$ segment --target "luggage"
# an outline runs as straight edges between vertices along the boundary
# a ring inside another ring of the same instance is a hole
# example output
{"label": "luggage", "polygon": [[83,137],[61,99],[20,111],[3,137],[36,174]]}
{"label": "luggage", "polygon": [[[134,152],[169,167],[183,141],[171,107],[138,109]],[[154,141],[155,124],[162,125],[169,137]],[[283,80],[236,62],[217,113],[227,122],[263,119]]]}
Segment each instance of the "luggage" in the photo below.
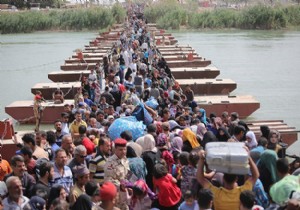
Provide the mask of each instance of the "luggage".
{"label": "luggage", "polygon": [[243,175],[249,173],[248,154],[244,147],[245,145],[244,143],[228,142],[211,142],[206,144],[206,161],[210,169],[215,170],[219,172],[231,174]]}
{"label": "luggage", "polygon": [[300,192],[300,186],[299,182],[300,178],[300,175],[296,176],[292,175],[288,175],[279,181],[274,184],[270,189],[270,194],[272,198],[273,201],[282,206],[286,204],[289,199],[294,198],[298,198],[299,200]]}
{"label": "luggage", "polygon": [[122,117],[115,120],[111,125],[108,130],[109,137],[114,141],[115,139],[120,137],[120,134],[124,131],[129,131],[132,133],[133,139],[134,140],[144,135],[144,131],[146,127],[143,123],[138,121],[134,116],[130,116],[128,117]]}
{"label": "luggage", "polygon": [[149,113],[144,106],[143,102],[142,104],[141,102],[139,105],[138,104],[134,110],[133,109],[132,116],[137,117],[135,118],[139,121],[143,121],[143,123],[147,126],[153,122],[153,119]]}
{"label": "luggage", "polygon": [[158,106],[159,105],[157,100],[153,97],[151,96],[145,103],[145,104],[155,110]]}

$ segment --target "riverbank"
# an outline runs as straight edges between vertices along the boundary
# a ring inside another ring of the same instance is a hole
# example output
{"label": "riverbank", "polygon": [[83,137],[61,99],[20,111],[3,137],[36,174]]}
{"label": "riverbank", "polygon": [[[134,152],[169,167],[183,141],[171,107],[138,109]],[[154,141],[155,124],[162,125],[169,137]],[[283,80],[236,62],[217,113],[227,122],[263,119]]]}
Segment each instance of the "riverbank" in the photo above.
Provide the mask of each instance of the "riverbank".
{"label": "riverbank", "polygon": [[196,4],[195,6],[188,5],[183,5],[174,3],[170,3],[174,0],[167,0],[158,2],[145,9],[145,17],[151,22],[157,23],[158,27],[169,29],[178,29],[182,26],[192,29],[204,29],[208,28],[219,29],[229,28],[248,29],[263,29],[261,30],[279,29],[292,27],[296,27],[300,25],[300,6],[296,5],[284,6],[280,5],[276,6],[258,5],[244,7],[237,9],[227,8],[203,9],[200,11]]}
{"label": "riverbank", "polygon": [[126,14],[125,9],[119,4],[114,4],[111,8],[103,7],[80,8],[74,9],[55,9],[46,11],[31,11],[9,12],[1,12],[0,19],[0,34],[23,33],[29,33],[37,31],[43,31],[54,30],[52,31],[62,30],[66,31],[71,30],[75,31],[90,30],[94,30],[105,29],[109,27],[115,23],[119,23],[124,21]]}
{"label": "riverbank", "polygon": [[[145,16],[149,22],[157,23],[159,28],[169,29],[173,29],[177,30],[181,28],[189,29],[239,29],[272,30],[283,29],[292,30],[300,27],[300,5],[280,6],[272,6],[260,5],[250,6],[238,9],[226,8],[219,8],[199,9],[199,5],[187,4],[183,5],[178,3],[173,0],[164,0],[152,4],[145,9]],[[42,11],[1,12],[0,19],[0,34],[23,33],[28,33],[38,31],[55,31],[60,30],[67,31],[71,30],[75,31],[94,30],[104,29],[109,27],[114,23],[119,23],[123,21],[126,15],[125,9],[119,4],[114,4],[111,8],[93,7],[89,8],[65,9]]]}

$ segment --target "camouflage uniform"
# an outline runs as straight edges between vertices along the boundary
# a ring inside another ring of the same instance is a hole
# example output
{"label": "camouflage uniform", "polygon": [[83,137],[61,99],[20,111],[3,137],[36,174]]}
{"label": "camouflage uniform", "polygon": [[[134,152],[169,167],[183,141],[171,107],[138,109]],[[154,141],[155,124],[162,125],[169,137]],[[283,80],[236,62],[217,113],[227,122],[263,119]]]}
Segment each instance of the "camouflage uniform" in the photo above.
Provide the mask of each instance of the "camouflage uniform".
{"label": "camouflage uniform", "polygon": [[116,206],[120,208],[122,210],[127,210],[129,209],[128,204],[128,196],[127,192],[124,192],[120,191],[120,187],[121,181],[126,180],[126,177],[130,168],[129,167],[129,163],[127,159],[128,158],[119,159],[115,154],[109,158],[105,164],[104,169],[104,179],[105,181],[109,181],[116,185],[117,188],[119,193],[117,200]]}

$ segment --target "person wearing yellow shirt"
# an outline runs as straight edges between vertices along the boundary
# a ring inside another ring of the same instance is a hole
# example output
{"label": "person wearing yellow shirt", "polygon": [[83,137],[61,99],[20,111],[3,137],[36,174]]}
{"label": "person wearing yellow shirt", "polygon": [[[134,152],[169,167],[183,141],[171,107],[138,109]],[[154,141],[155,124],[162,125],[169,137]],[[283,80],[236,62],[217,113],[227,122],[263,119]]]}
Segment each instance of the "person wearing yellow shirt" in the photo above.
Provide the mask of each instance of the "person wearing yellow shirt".
{"label": "person wearing yellow shirt", "polygon": [[84,125],[86,128],[87,126],[86,122],[82,120],[82,114],[78,111],[76,111],[75,114],[75,119],[71,124],[69,129],[71,134],[73,138],[75,137],[79,137],[79,127],[82,125]]}
{"label": "person wearing yellow shirt", "polygon": [[256,182],[259,176],[259,172],[253,160],[249,156],[249,163],[252,176],[248,178],[242,186],[238,186],[236,182],[237,180],[237,175],[231,174],[224,174],[223,181],[223,186],[219,187],[213,186],[210,181],[207,180],[204,176],[204,172],[205,152],[200,150],[200,157],[198,165],[197,174],[197,180],[204,188],[209,189],[213,192],[214,198],[214,210],[239,210],[240,202],[239,198],[241,193],[245,190],[251,190]]}

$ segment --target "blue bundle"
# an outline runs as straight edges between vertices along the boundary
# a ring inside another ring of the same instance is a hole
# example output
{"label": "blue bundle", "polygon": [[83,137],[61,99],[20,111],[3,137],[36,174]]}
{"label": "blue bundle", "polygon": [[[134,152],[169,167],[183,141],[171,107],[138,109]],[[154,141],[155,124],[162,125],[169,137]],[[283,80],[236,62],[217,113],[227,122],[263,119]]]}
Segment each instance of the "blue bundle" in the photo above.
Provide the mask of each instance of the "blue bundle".
{"label": "blue bundle", "polygon": [[111,125],[108,130],[109,137],[114,141],[116,138],[120,138],[120,134],[124,131],[129,131],[132,133],[133,139],[134,140],[144,135],[144,131],[146,127],[141,120],[140,123],[134,116],[130,116],[128,117],[122,117],[115,120]]}

